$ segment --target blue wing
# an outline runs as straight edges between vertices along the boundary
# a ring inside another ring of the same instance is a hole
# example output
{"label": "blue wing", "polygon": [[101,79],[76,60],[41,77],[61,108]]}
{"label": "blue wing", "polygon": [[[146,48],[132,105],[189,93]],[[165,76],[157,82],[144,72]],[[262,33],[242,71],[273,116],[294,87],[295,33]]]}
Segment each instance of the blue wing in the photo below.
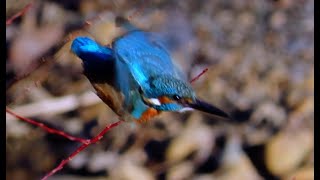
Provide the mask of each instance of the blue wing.
{"label": "blue wing", "polygon": [[149,89],[149,82],[150,78],[160,75],[169,75],[178,79],[183,79],[182,74],[175,66],[172,61],[170,55],[159,38],[155,33],[146,32],[139,30],[134,30],[123,36],[116,39],[113,44],[114,56],[116,60],[115,66],[116,68],[117,83],[118,87],[126,97],[127,97],[125,101],[127,105],[133,104],[134,99],[140,86],[143,89]]}
{"label": "blue wing", "polygon": [[83,61],[84,73],[89,79],[94,81],[97,82],[104,82],[111,83],[112,80],[113,82],[114,74],[114,63],[115,63],[113,55],[113,50],[107,47],[103,46],[99,44],[93,40],[87,37],[77,37],[72,43],[71,47],[71,51],[77,55]]}
{"label": "blue wing", "polygon": [[[126,35],[117,39],[113,44],[114,53],[117,59],[116,64],[118,64],[117,68],[122,68],[126,67],[128,72],[129,72],[137,83],[142,87],[147,85],[146,83],[150,77],[158,75],[162,75],[167,74],[177,78],[182,78],[179,73],[177,69],[172,62],[170,55],[161,42],[157,35],[153,33],[145,32],[137,30],[138,31],[133,31]],[[121,70],[119,72],[123,73]]]}

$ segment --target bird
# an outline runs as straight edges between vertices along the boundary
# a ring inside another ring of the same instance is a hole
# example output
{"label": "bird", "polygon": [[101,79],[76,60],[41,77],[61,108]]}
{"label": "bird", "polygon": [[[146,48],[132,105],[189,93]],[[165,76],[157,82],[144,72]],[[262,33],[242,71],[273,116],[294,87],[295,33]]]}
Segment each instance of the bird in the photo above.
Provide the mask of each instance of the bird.
{"label": "bird", "polygon": [[122,120],[127,121],[146,122],[163,112],[167,111],[182,112],[186,111],[197,110],[224,118],[231,119],[229,115],[216,106],[199,99],[187,79],[185,75],[173,61],[170,53],[161,38],[157,33],[143,30],[136,27],[128,20],[122,17],[116,17],[116,24],[125,28],[126,32],[122,35],[114,39],[111,46],[102,45],[90,38],[85,36],[78,36],[72,41],[71,50],[74,54],[82,60],[83,72],[94,88],[99,98],[113,110]]}

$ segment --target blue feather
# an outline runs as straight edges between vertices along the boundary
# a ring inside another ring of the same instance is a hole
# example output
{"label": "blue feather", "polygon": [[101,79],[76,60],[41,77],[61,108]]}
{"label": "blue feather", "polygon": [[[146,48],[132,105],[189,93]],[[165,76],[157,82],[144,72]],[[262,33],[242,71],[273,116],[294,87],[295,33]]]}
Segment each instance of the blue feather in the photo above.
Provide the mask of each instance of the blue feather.
{"label": "blue feather", "polygon": [[84,73],[88,78],[95,81],[96,82],[109,82],[113,81],[114,73],[114,66],[115,60],[113,56],[113,50],[107,47],[103,46],[99,44],[93,40],[87,37],[77,37],[73,42],[71,46],[71,51],[77,55],[83,61]]}
{"label": "blue feather", "polygon": [[172,62],[171,58],[169,53],[161,42],[157,34],[138,30],[134,30],[124,36],[118,38],[114,41],[113,46],[114,53],[117,60],[116,62],[117,74],[117,81],[120,82],[119,87],[124,93],[126,97],[131,94],[127,91],[141,87],[146,92],[151,88],[149,82],[152,78],[165,75],[170,76],[170,78],[180,79],[181,80],[185,78],[182,77],[180,72]]}

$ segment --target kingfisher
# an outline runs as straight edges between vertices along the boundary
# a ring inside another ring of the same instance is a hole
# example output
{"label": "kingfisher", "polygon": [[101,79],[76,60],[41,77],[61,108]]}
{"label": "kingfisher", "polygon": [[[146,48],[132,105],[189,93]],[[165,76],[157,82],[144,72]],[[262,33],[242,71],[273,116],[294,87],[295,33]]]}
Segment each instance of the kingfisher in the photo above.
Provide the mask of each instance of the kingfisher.
{"label": "kingfisher", "polygon": [[88,37],[80,36],[74,39],[71,46],[71,51],[82,60],[82,64],[84,69],[84,74],[91,83],[100,99],[112,109],[122,120],[129,121],[145,122],[165,111],[169,111],[182,112],[192,110],[198,110],[225,118],[230,119],[229,115],[215,106],[199,99],[183,73],[173,61],[171,56],[159,34],[142,30],[136,27],[124,18],[118,17],[116,20],[116,24],[123,26],[127,31],[122,35],[114,39],[111,46],[101,45],[94,40]]}

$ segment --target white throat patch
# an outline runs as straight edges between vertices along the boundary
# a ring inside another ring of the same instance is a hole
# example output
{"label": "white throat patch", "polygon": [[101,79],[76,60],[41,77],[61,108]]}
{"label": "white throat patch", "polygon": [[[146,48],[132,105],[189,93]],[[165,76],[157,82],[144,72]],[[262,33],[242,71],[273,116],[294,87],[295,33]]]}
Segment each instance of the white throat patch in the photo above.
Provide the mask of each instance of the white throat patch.
{"label": "white throat patch", "polygon": [[160,101],[156,98],[149,98],[151,99],[147,99],[149,103],[150,103],[154,105],[160,106],[161,105]]}

